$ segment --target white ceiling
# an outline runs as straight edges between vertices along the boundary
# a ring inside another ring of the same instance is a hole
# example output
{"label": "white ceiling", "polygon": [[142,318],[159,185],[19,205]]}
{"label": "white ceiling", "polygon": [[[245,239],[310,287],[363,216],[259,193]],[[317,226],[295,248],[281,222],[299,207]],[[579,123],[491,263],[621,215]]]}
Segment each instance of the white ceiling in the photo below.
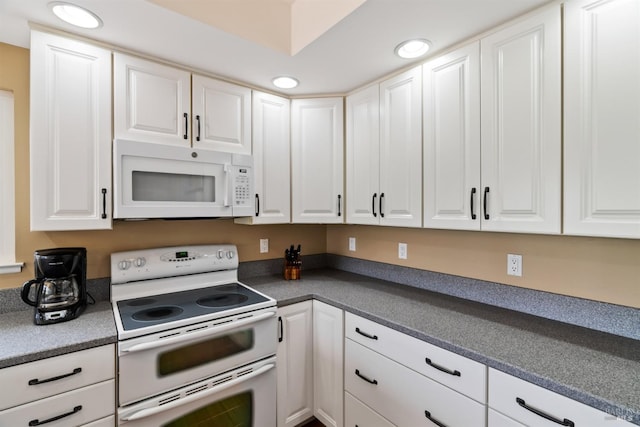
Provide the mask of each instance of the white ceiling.
{"label": "white ceiling", "polygon": [[[46,5],[52,0],[0,0],[0,41],[29,48],[29,21],[180,64],[225,78],[272,90],[271,78],[281,75],[292,75],[301,82],[295,89],[277,91],[290,96],[345,93],[395,71],[406,67],[413,62],[395,57],[393,50],[398,43],[410,38],[426,38],[432,42],[432,52],[435,53],[548,2],[550,0],[369,0],[293,56],[271,49],[166,9],[146,0],[70,0],[98,14],[105,24],[97,30],[80,30],[58,20]],[[238,2],[245,1],[250,8],[251,0],[232,0]]]}

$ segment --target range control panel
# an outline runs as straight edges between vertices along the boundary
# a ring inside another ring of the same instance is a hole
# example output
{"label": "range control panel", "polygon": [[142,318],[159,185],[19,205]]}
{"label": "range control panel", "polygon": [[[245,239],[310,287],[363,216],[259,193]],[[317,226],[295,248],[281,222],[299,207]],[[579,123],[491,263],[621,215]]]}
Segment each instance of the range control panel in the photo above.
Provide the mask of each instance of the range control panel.
{"label": "range control panel", "polygon": [[167,277],[172,277],[200,273],[227,270],[234,270],[238,268],[237,249],[235,245],[196,245],[192,246],[167,247],[111,253],[111,280],[113,284]]}

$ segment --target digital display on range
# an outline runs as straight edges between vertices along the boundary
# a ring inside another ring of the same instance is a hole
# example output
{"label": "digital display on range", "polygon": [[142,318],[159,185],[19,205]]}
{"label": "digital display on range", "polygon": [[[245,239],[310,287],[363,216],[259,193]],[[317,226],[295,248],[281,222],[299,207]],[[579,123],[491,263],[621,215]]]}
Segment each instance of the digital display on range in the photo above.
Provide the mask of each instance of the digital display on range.
{"label": "digital display on range", "polygon": [[175,253],[175,258],[178,259],[186,258],[190,255],[188,255],[188,251],[180,251]]}

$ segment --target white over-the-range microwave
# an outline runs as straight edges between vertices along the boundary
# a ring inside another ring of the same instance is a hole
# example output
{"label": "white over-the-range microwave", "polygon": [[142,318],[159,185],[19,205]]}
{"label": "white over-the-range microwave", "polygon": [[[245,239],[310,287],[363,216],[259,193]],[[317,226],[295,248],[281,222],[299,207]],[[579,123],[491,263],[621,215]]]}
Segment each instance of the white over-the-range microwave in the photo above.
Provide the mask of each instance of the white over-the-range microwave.
{"label": "white over-the-range microwave", "polygon": [[183,218],[206,218],[250,216],[254,214],[253,180],[253,164],[251,156],[200,149],[184,146],[175,146],[127,140],[115,140],[113,148],[114,186],[114,219]]}

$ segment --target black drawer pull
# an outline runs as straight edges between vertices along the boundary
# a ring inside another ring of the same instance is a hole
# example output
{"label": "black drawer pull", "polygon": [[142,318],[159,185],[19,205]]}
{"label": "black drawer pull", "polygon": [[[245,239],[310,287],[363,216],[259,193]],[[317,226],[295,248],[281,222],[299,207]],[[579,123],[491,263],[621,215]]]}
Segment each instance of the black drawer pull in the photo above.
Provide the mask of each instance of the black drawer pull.
{"label": "black drawer pull", "polygon": [[196,141],[200,141],[200,115],[196,115],[197,128],[197,132]]}
{"label": "black drawer pull", "polygon": [[487,211],[487,198],[489,191],[490,193],[490,189],[489,187],[485,187],[484,191],[483,200],[484,219],[489,221],[490,217],[490,216],[488,212]]}
{"label": "black drawer pull", "polygon": [[385,197],[385,193],[381,193],[380,195],[379,202],[379,212],[381,217],[384,218],[383,205],[383,198]]}
{"label": "black drawer pull", "polygon": [[75,368],[72,372],[58,376],[42,380],[36,379],[32,379],[28,381],[28,386],[42,384],[55,381],[72,376],[78,374],[82,372],[82,368]]}
{"label": "black drawer pull", "polygon": [[574,421],[567,419],[560,420],[540,410],[527,405],[523,399],[516,397],[516,401],[520,406],[529,411],[543,418],[563,426],[571,427],[575,427]]}
{"label": "black drawer pull", "polygon": [[278,342],[282,342],[283,340],[283,321],[281,316],[278,317],[279,329],[279,333]]}
{"label": "black drawer pull", "polygon": [[365,376],[361,374],[360,373],[358,369],[356,369],[355,372],[356,375],[367,382],[371,384],[376,385],[378,384],[377,380],[372,380]]}
{"label": "black drawer pull", "polygon": [[377,193],[374,193],[372,197],[372,213],[374,217],[377,217],[377,215],[375,207],[376,203]]}
{"label": "black drawer pull", "polygon": [[426,410],[425,411],[425,417],[429,420],[436,425],[440,427],[447,427],[446,425],[436,419],[432,417],[430,412]]}
{"label": "black drawer pull", "polygon": [[337,196],[338,202],[338,209],[337,216],[340,217],[341,215],[341,195],[339,195]]}
{"label": "black drawer pull", "polygon": [[255,216],[258,217],[260,212],[260,205],[259,194],[256,193],[255,196]]}
{"label": "black drawer pull", "polygon": [[45,424],[56,421],[61,419],[72,415],[82,410],[82,407],[83,406],[79,405],[74,407],[72,411],[69,412],[46,420],[40,421],[36,419],[29,421],[29,426],[37,426]]}
{"label": "black drawer pull", "polygon": [[476,188],[474,186],[471,190],[470,203],[471,218],[472,220],[476,220],[477,216],[475,213],[474,201],[475,201]]}
{"label": "black drawer pull", "polygon": [[184,121],[184,132],[183,139],[187,140],[188,138],[188,113],[183,113]]}
{"label": "black drawer pull", "polygon": [[440,371],[454,376],[459,376],[460,378],[461,374],[460,371],[456,370],[452,371],[446,368],[432,362],[430,358],[425,358],[425,362],[430,366]]}
{"label": "black drawer pull", "polygon": [[102,220],[107,218],[106,207],[106,197],[107,191],[106,187],[101,189],[102,199],[103,211],[101,215]]}
{"label": "black drawer pull", "polygon": [[362,331],[357,327],[355,328],[355,332],[367,338],[375,340],[378,340],[378,336],[376,335],[371,335],[367,333]]}

